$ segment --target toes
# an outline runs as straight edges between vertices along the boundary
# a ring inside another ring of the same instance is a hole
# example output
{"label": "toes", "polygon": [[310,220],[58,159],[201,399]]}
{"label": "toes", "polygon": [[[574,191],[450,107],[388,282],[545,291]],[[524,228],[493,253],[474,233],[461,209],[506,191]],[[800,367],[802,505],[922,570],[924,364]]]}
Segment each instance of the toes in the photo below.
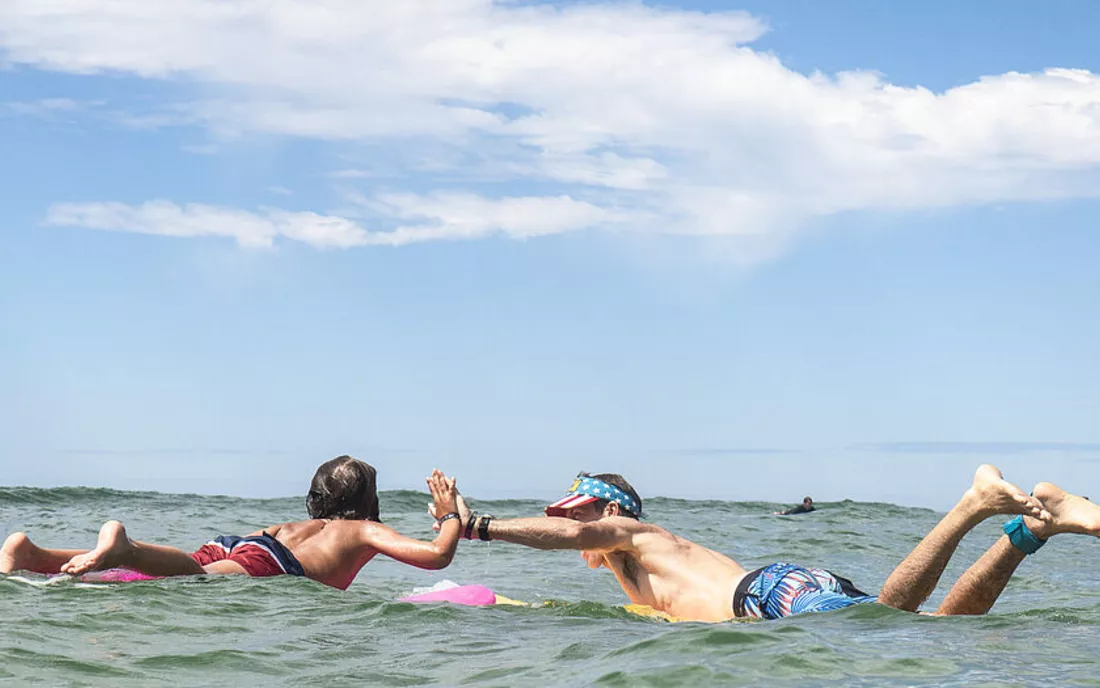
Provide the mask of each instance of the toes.
{"label": "toes", "polygon": [[1020,504],[1027,507],[1032,511],[1037,513],[1038,512],[1043,511],[1043,505],[1041,501],[1036,498],[1025,494],[1021,493],[1014,496],[1015,501]]}
{"label": "toes", "polygon": [[73,559],[60,567],[60,572],[72,575],[78,575],[88,570],[91,566],[91,561],[86,559]]}

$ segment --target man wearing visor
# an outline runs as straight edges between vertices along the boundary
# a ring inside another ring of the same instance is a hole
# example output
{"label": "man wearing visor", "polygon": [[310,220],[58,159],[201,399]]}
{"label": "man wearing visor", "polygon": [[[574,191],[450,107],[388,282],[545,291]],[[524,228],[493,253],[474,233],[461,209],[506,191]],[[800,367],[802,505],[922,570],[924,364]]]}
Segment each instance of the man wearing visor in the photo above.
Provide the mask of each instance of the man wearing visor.
{"label": "man wearing visor", "polygon": [[730,558],[675,535],[656,525],[641,522],[642,500],[632,486],[619,474],[582,474],[571,485],[566,496],[545,508],[547,518],[499,519],[470,512],[460,496],[459,503],[467,538],[504,541],[546,550],[567,549],[580,550],[591,569],[606,567],[614,573],[624,591],[633,603],[645,605],[679,618],[703,621],[723,621],[732,617],[731,600],[737,584],[747,571]]}
{"label": "man wearing visor", "polygon": [[981,522],[996,515],[1016,515],[1004,525],[1004,534],[956,583],[935,613],[941,615],[984,614],[990,609],[1018,566],[1055,534],[1074,533],[1100,537],[1100,506],[1049,483],[1038,483],[1031,495],[1005,480],[994,466],[982,465],[962,498],[891,573],[877,598],[864,594],[849,581],[824,570],[785,563],[771,564],[750,572],[729,557],[673,534],[656,525],[641,522],[642,500],[629,483],[619,474],[580,474],[564,497],[546,508],[547,518],[500,519],[471,512],[460,495],[456,501],[466,539],[499,540],[546,550],[579,550],[591,568],[609,567],[632,602],[648,606],[682,620],[723,621],[739,617],[773,619],[809,612],[827,611],[874,601],[914,613],[932,593],[962,538]]}

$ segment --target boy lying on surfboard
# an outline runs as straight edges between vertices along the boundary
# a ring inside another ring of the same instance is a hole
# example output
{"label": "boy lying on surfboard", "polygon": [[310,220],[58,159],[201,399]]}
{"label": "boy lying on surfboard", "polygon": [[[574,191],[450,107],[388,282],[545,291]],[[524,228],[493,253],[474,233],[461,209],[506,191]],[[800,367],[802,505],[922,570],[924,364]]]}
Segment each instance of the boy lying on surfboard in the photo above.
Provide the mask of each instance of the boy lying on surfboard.
{"label": "boy lying on surfboard", "polygon": [[345,455],[322,464],[315,473],[306,500],[309,520],[277,525],[244,537],[220,536],[190,554],[175,548],[130,540],[121,522],[109,520],[101,529],[96,547],[90,551],[45,549],[35,546],[23,532],[10,535],[0,549],[0,574],[16,570],[77,575],[99,570],[121,568],[155,577],[205,574],[246,574],[252,576],[301,575],[339,589],[346,589],[363,566],[378,554],[424,569],[443,569],[452,561],[460,533],[455,481],[436,470],[426,479],[437,513],[441,514],[438,535],[431,543],[406,537],[380,522],[375,468]]}

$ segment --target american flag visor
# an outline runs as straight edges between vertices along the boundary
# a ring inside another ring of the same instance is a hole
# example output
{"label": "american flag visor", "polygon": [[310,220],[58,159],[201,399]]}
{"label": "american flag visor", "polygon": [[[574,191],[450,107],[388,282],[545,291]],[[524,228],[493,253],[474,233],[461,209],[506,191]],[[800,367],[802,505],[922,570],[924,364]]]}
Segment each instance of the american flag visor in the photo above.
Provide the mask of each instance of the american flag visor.
{"label": "american flag visor", "polygon": [[563,517],[567,515],[568,510],[600,500],[618,503],[621,508],[635,515],[640,515],[636,501],[629,495],[617,487],[591,477],[578,477],[571,486],[566,496],[545,508],[546,516]]}

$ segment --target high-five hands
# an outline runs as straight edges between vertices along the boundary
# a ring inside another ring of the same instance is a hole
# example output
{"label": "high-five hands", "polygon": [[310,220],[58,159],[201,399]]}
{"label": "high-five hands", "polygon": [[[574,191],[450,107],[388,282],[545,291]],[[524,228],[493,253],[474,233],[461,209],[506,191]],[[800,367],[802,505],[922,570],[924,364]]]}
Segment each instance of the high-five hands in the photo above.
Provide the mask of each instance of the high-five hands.
{"label": "high-five hands", "polygon": [[461,513],[456,502],[460,498],[457,491],[455,478],[448,478],[438,469],[433,469],[432,474],[425,479],[434,502],[429,507],[429,511],[437,520],[447,514],[456,512]]}
{"label": "high-five hands", "polygon": [[[448,505],[441,505],[438,500],[428,505],[428,513],[436,522],[432,528],[439,530],[439,519],[447,513],[456,512],[460,515],[460,522],[464,527],[471,517],[472,513],[462,495],[459,493],[455,484],[455,478],[450,478],[449,483],[450,487],[453,491],[453,502]],[[433,476],[439,472],[434,470]],[[436,496],[433,492],[433,500]]]}

